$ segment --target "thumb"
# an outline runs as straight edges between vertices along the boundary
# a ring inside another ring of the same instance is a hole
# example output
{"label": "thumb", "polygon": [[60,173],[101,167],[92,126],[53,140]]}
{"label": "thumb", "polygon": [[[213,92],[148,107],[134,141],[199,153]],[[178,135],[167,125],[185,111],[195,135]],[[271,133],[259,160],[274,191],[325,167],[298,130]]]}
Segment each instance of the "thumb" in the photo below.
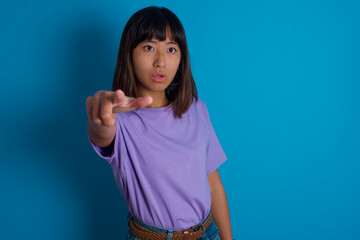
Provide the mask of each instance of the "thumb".
{"label": "thumb", "polygon": [[119,89],[117,91],[116,89],[113,100],[113,104],[117,104],[122,102],[124,99],[125,95],[123,91]]}

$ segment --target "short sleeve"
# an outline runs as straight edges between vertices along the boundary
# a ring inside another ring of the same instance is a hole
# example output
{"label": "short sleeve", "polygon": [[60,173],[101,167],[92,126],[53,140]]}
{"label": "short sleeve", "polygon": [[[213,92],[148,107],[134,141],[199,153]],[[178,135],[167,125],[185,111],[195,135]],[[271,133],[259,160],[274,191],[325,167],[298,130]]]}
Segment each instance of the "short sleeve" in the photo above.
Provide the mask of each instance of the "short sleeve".
{"label": "short sleeve", "polygon": [[89,135],[87,132],[88,139],[91,145],[95,151],[98,155],[99,156],[107,161],[110,165],[116,164],[117,161],[114,160],[116,160],[118,156],[119,146],[119,135],[120,127],[118,121],[116,121],[117,127],[117,132],[115,137],[114,148],[112,149],[110,149],[106,147],[100,147],[93,143],[89,136]]}
{"label": "short sleeve", "polygon": [[223,163],[227,160],[227,158],[216,135],[216,134],[210,120],[209,114],[206,106],[204,102],[203,104],[203,108],[205,116],[205,120],[207,124],[207,126],[210,132],[210,137],[207,146],[207,160],[206,173],[208,174],[214,171]]}
{"label": "short sleeve", "polygon": [[114,147],[113,149],[106,148],[100,147],[94,144],[90,138],[88,133],[88,139],[91,145],[95,151],[99,156],[107,161],[111,166],[112,167],[115,180],[120,190],[124,189],[124,183],[123,179],[118,175],[122,176],[122,173],[120,165],[120,153],[123,148],[124,150],[124,147],[119,145],[124,141],[120,140],[122,132],[120,126],[118,118],[116,122],[117,126],[117,130],[115,138]]}

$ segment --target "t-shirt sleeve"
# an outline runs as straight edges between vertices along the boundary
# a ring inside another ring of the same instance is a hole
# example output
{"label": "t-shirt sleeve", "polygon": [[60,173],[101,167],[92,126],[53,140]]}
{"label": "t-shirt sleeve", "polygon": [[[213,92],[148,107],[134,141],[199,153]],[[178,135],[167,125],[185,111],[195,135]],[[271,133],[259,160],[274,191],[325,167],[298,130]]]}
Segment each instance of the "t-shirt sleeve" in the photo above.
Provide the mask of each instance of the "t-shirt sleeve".
{"label": "t-shirt sleeve", "polygon": [[111,149],[107,147],[100,147],[93,143],[89,136],[89,134],[87,134],[89,142],[95,151],[100,157],[104,159],[111,165],[115,164],[118,162],[117,159],[119,155],[118,153],[119,151],[119,135],[120,127],[118,121],[116,121],[117,126],[117,130],[113,149]]}
{"label": "t-shirt sleeve", "polygon": [[117,184],[120,189],[124,189],[124,183],[122,179],[123,178],[119,178],[119,173],[121,177],[122,176],[122,172],[120,164],[120,159],[121,151],[124,151],[124,146],[119,145],[124,143],[121,139],[122,134],[122,130],[121,130],[119,121],[118,119],[116,120],[117,128],[114,145],[113,149],[112,149],[105,147],[100,147],[94,144],[90,138],[88,133],[88,139],[91,145],[95,151],[99,156],[107,161],[111,166],[113,170],[114,177]]}
{"label": "t-shirt sleeve", "polygon": [[204,102],[203,104],[203,108],[205,115],[205,120],[208,128],[210,132],[210,137],[207,146],[207,163],[206,170],[207,174],[208,174],[216,170],[221,164],[227,160],[227,158],[216,135],[216,134],[210,120],[209,114],[206,106]]}

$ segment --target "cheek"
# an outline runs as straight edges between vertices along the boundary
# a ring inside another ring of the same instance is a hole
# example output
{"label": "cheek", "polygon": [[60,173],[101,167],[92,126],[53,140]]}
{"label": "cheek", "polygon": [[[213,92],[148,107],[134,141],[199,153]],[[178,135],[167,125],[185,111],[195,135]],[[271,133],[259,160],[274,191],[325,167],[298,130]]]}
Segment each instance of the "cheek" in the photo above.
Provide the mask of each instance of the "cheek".
{"label": "cheek", "polygon": [[174,63],[172,67],[175,72],[176,73],[179,67],[180,63],[180,59],[178,60]]}
{"label": "cheek", "polygon": [[178,68],[180,64],[180,56],[176,56],[175,58],[175,56],[171,59],[170,63],[172,64],[170,64],[172,69],[178,69]]}
{"label": "cheek", "polygon": [[149,67],[149,61],[148,63],[147,59],[139,57],[135,57],[134,56],[133,61],[134,70],[136,74],[140,74],[147,70]]}

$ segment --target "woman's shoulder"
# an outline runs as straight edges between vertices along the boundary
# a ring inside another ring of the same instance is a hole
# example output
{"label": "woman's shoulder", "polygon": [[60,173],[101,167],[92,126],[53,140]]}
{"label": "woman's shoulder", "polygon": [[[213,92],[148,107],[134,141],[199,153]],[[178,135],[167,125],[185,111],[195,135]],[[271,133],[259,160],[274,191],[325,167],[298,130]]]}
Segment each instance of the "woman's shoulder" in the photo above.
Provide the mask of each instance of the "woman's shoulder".
{"label": "woman's shoulder", "polygon": [[193,110],[199,114],[201,118],[207,118],[208,116],[208,112],[207,107],[205,101],[199,98],[197,100],[194,98],[193,97],[193,102],[192,104]]}
{"label": "woman's shoulder", "polygon": [[203,100],[199,98],[196,100],[194,97],[193,104],[197,106],[196,107],[202,110],[203,111],[207,112],[207,106],[204,100]]}
{"label": "woman's shoulder", "polygon": [[193,101],[192,105],[194,105],[194,106],[203,108],[207,106],[206,105],[204,101],[202,99],[193,97]]}

